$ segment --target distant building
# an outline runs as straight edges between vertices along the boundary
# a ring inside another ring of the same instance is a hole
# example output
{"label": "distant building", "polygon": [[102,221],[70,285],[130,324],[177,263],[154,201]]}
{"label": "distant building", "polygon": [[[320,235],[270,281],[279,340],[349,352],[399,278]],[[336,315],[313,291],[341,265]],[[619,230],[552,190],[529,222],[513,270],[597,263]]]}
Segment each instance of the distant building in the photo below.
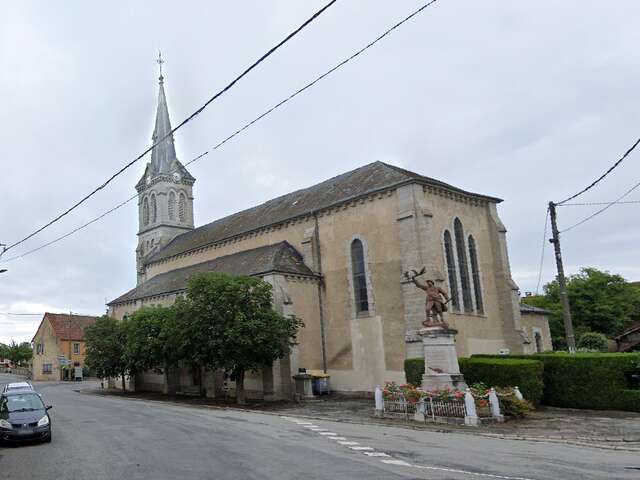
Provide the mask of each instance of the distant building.
{"label": "distant building", "polygon": [[616,350],[620,352],[640,351],[640,323],[636,323],[630,327],[623,333],[614,339],[616,343]]}
{"label": "distant building", "polygon": [[[171,305],[186,288],[189,278],[201,272],[217,271],[261,278],[274,286],[274,309],[301,317],[305,324],[290,355],[246,379],[247,395],[283,398],[291,397],[292,377],[300,368],[328,371],[332,389],[345,392],[370,392],[386,380],[404,381],[403,360],[424,355],[419,331],[425,318],[425,295],[403,276],[404,271],[426,267],[425,279],[432,279],[452,295],[445,321],[458,330],[457,347],[459,356],[508,350],[514,354],[530,352],[532,337],[544,349],[550,349],[551,341],[543,312],[521,311],[518,287],[511,277],[505,228],[498,215],[499,198],[466,191],[438,180],[378,161],[194,229],[193,192],[194,178],[176,158],[162,75],[153,140],[157,145],[136,188],[139,194],[139,221],[137,257],[137,286],[109,303],[109,314],[119,320],[144,306]],[[220,390],[220,376],[185,369],[161,373],[147,372],[136,377],[135,388],[172,392],[204,382],[208,395]]]}
{"label": "distant building", "polygon": [[523,330],[528,338],[529,343],[525,344],[524,353],[531,354],[544,352],[553,350],[548,318],[551,313],[547,310],[521,303],[520,308],[522,319]]}
{"label": "distant building", "polygon": [[32,373],[34,380],[63,380],[63,369],[61,363],[61,356],[70,361],[70,367],[84,367],[85,353],[85,336],[84,329],[88,326],[93,324],[98,317],[67,314],[45,313],[36,333],[32,340],[33,350]]}

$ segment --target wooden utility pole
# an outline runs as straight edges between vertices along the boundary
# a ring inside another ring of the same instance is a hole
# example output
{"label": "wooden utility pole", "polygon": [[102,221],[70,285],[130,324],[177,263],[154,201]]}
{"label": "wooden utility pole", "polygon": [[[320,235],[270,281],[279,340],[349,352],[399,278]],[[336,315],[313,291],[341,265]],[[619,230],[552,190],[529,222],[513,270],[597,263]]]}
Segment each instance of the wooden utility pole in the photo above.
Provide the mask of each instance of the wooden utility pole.
{"label": "wooden utility pole", "polygon": [[560,239],[557,223],[556,204],[549,202],[549,209],[552,228],[552,233],[553,237],[549,240],[554,246],[557,270],[557,274],[559,289],[559,295],[562,307],[566,341],[570,353],[576,353],[576,347],[569,302],[566,287],[566,282],[561,254]]}

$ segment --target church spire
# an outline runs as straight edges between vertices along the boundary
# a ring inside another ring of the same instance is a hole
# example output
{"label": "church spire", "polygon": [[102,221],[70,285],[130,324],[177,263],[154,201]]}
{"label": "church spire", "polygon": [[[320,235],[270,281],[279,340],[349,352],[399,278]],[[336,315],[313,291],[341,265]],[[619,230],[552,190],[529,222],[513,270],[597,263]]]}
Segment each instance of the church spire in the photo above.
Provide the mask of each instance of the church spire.
{"label": "church spire", "polygon": [[[152,138],[153,145],[169,134],[172,129],[169,117],[168,108],[164,88],[164,78],[162,72],[162,65],[164,62],[159,51],[158,61],[160,74],[159,77],[159,92],[155,126]],[[171,134],[166,138],[152,150],[151,167],[154,174],[170,173],[172,164],[176,157],[173,135]]]}

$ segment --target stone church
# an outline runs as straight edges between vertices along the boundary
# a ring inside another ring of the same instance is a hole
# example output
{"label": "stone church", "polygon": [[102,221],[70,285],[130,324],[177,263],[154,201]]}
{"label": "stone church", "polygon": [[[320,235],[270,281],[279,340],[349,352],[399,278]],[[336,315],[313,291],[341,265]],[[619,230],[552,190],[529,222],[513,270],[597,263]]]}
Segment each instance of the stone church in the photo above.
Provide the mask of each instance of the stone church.
{"label": "stone church", "polygon": [[[245,382],[248,395],[269,398],[291,398],[292,376],[301,368],[328,372],[332,391],[369,392],[388,379],[404,383],[403,360],[424,355],[418,331],[424,318],[425,295],[403,276],[404,270],[426,268],[424,279],[432,279],[452,296],[445,320],[458,331],[457,348],[459,356],[508,350],[516,354],[552,349],[547,319],[541,312],[521,311],[518,287],[511,277],[505,229],[496,209],[501,200],[492,196],[469,192],[435,179],[381,162],[375,162],[195,228],[193,209],[195,179],[178,160],[171,135],[153,149],[151,160],[136,187],[139,194],[139,220],[136,287],[108,303],[109,314],[118,320],[144,306],[171,305],[193,275],[211,271],[258,277],[274,285],[274,308],[285,314],[295,314],[306,323],[290,356],[248,376]],[[149,372],[135,379],[134,388],[172,392],[202,384],[210,396],[221,392],[222,379],[219,374],[178,369],[158,374]],[[166,136],[171,129],[163,78],[161,74],[153,143]]]}

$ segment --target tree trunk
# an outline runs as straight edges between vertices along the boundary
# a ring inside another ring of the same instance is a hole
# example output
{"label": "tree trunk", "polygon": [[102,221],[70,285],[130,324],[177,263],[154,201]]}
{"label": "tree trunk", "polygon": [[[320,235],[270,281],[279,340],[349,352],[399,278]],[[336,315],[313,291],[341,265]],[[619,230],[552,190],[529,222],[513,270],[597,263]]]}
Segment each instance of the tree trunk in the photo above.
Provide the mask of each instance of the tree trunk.
{"label": "tree trunk", "polygon": [[237,404],[242,405],[246,404],[245,398],[244,385],[244,378],[245,374],[244,370],[240,370],[236,372],[236,400]]}
{"label": "tree trunk", "polygon": [[122,389],[123,393],[126,392],[126,388],[125,373],[126,372],[122,371]]}

